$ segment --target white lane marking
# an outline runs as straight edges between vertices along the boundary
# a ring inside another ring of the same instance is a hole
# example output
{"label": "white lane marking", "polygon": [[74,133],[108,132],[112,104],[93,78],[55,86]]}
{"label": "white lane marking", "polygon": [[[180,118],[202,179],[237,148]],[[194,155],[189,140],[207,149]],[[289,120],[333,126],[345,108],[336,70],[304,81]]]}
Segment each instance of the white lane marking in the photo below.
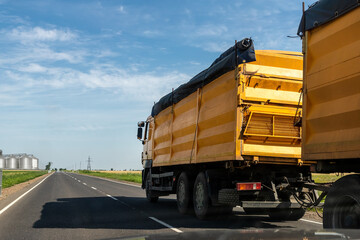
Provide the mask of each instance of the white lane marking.
{"label": "white lane marking", "polygon": [[18,201],[26,195],[31,191],[34,189],[43,182],[50,176],[54,173],[52,173],[46,177],[33,187],[23,194],[16,199],[8,205],[1,210],[0,211],[0,216],[3,213]]}
{"label": "white lane marking", "polygon": [[178,233],[182,233],[184,231],[178,230],[180,229],[175,228],[172,226],[154,217],[148,217],[151,219],[154,221],[155,221],[164,226]]}
{"label": "white lane marking", "polygon": [[88,185],[85,183],[83,183],[83,185]]}
{"label": "white lane marking", "polygon": [[303,218],[299,220],[311,223],[318,224],[322,225],[322,223],[310,220],[304,219]]}
{"label": "white lane marking", "polygon": [[91,187],[92,189],[97,190],[97,188],[93,187]]}
{"label": "white lane marking", "polygon": [[111,182],[121,184],[130,186],[134,187],[141,188],[141,186],[132,184],[125,183],[123,182],[115,181],[108,179],[100,177],[90,176],[92,175],[84,175],[86,174],[82,175],[85,176],[95,178],[100,179]]}
{"label": "white lane marking", "polygon": [[79,179],[78,182],[81,182]]}
{"label": "white lane marking", "polygon": [[118,201],[118,199],[108,194],[105,195],[113,199],[114,200]]}
{"label": "white lane marking", "polygon": [[106,181],[108,181],[121,184],[134,187],[141,188],[141,186],[131,184],[120,182],[113,181],[109,180]]}

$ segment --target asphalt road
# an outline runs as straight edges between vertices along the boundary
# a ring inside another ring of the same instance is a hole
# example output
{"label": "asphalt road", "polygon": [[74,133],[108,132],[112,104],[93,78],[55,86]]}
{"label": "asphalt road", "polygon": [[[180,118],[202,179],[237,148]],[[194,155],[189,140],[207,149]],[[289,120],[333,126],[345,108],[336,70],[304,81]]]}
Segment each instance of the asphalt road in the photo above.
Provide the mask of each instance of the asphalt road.
{"label": "asphalt road", "polygon": [[[70,173],[57,172],[51,175],[10,207],[1,213],[2,209],[10,204],[17,196],[0,202],[0,239],[104,239],[164,233],[169,233],[223,229],[272,229],[276,228],[295,229],[321,229],[322,225],[304,221],[296,221],[276,222],[265,216],[256,216],[246,215],[241,208],[234,208],[234,214],[227,217],[215,217],[211,220],[201,221],[190,215],[180,215],[177,211],[175,196],[160,198],[157,203],[148,203],[144,196],[144,192],[139,186]],[[34,187],[36,182],[16,195],[20,195]]]}

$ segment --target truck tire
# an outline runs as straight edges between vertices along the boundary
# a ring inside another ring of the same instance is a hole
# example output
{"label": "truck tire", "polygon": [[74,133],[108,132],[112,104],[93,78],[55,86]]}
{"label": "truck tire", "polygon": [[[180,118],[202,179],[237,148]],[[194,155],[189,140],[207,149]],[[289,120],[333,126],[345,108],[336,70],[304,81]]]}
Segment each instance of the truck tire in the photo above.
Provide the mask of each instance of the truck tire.
{"label": "truck tire", "polygon": [[205,175],[202,171],[197,176],[194,184],[193,195],[193,199],[194,211],[197,218],[201,219],[205,219],[209,216],[213,209],[211,205],[211,202],[208,191],[208,187]]}
{"label": "truck tire", "polygon": [[302,208],[299,208],[295,209],[291,209],[291,212],[289,217],[288,220],[292,221],[296,221],[300,219],[305,215],[306,211],[306,210]]}
{"label": "truck tire", "polygon": [[325,200],[323,218],[323,228],[349,228],[360,229],[360,175],[354,175],[356,174],[343,177],[336,181],[331,188]]}
{"label": "truck tire", "polygon": [[157,202],[159,197],[158,196],[154,196],[151,190],[150,189],[151,178],[150,180],[151,174],[149,171],[146,176],[146,197],[148,201],[153,203]]}
{"label": "truck tire", "polygon": [[289,219],[291,214],[291,209],[287,208],[275,208],[271,209],[268,209],[268,214],[271,219],[279,221],[285,221]]}
{"label": "truck tire", "polygon": [[303,217],[306,211],[302,208],[290,209],[292,208],[282,208],[280,209],[277,208],[273,209],[268,209],[268,214],[270,218],[275,220],[282,221],[296,221]]}
{"label": "truck tire", "polygon": [[192,205],[192,197],[193,185],[190,180],[188,176],[185,172],[182,172],[179,177],[177,183],[177,188],[176,192],[177,198],[177,203],[178,209],[181,214],[186,214],[190,212]]}

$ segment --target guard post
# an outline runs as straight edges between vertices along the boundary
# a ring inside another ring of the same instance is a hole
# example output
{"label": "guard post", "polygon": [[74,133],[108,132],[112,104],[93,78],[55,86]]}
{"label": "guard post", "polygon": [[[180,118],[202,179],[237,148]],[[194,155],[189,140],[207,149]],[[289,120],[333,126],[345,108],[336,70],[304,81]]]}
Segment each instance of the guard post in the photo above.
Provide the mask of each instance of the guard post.
{"label": "guard post", "polygon": [[4,170],[0,169],[0,197],[2,193],[2,175],[3,171]]}

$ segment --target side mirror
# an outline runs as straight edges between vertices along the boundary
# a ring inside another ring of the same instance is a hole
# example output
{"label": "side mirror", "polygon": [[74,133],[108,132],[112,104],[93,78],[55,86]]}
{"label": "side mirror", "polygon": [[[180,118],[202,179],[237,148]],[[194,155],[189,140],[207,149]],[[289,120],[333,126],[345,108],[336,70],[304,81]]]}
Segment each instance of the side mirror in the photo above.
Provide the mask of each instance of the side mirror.
{"label": "side mirror", "polygon": [[142,127],[138,127],[137,138],[137,139],[141,140],[142,138],[142,134],[143,136],[142,129],[143,131]]}
{"label": "side mirror", "polygon": [[140,121],[139,123],[138,121],[138,127],[141,128],[145,126],[145,122],[144,121]]}

